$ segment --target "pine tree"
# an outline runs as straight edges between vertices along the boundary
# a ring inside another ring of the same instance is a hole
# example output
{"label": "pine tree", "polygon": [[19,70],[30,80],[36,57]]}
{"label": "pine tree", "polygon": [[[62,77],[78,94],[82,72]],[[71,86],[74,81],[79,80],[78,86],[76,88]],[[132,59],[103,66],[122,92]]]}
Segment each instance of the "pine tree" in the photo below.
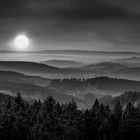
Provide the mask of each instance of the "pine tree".
{"label": "pine tree", "polygon": [[121,138],[125,140],[129,139],[134,140],[138,138],[139,136],[140,138],[140,113],[138,109],[139,108],[135,108],[132,103],[128,103],[125,110],[123,117],[123,121],[121,125],[121,136],[122,136]]}

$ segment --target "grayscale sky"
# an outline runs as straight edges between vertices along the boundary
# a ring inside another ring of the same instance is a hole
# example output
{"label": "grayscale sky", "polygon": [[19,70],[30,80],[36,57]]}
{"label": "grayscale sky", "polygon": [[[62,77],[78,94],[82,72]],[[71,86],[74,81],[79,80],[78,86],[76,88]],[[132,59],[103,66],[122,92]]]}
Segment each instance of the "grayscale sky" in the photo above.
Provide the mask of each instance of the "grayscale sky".
{"label": "grayscale sky", "polygon": [[44,50],[68,50],[72,49],[81,50],[104,51],[133,51],[140,52],[140,0],[0,0],[0,50],[17,50],[12,43],[17,34],[25,34],[29,37],[30,41],[29,51]]}

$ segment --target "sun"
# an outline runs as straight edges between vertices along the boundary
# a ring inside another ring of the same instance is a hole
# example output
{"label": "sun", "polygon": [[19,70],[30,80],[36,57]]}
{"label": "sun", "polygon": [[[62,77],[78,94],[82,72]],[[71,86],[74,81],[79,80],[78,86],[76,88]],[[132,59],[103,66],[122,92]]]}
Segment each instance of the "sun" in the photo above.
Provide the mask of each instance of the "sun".
{"label": "sun", "polygon": [[29,45],[29,40],[27,36],[23,35],[19,35],[16,37],[14,43],[15,41],[15,47],[16,45],[17,49],[23,50],[27,48]]}

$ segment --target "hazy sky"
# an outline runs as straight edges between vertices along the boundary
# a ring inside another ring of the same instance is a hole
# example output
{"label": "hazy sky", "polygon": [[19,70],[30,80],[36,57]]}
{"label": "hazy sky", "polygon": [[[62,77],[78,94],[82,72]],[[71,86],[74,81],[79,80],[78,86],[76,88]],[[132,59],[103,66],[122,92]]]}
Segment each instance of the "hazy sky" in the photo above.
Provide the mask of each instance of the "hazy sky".
{"label": "hazy sky", "polygon": [[0,50],[16,50],[12,42],[16,36],[21,33],[25,34],[29,37],[31,41],[30,46],[28,50],[44,50],[51,49],[55,50],[62,49],[68,49],[104,51],[140,51],[140,0],[0,0]]}

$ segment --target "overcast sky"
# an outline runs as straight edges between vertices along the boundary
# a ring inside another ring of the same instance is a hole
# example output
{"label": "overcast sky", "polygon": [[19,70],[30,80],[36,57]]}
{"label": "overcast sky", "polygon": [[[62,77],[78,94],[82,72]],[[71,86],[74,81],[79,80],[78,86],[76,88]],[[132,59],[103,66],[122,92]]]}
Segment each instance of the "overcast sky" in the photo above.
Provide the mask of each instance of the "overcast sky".
{"label": "overcast sky", "polygon": [[13,50],[15,49],[12,42],[17,34],[24,33],[29,37],[31,41],[30,45],[29,50],[44,50],[51,49],[55,50],[62,49],[92,50],[99,51],[140,51],[140,0],[0,0],[0,50]]}

